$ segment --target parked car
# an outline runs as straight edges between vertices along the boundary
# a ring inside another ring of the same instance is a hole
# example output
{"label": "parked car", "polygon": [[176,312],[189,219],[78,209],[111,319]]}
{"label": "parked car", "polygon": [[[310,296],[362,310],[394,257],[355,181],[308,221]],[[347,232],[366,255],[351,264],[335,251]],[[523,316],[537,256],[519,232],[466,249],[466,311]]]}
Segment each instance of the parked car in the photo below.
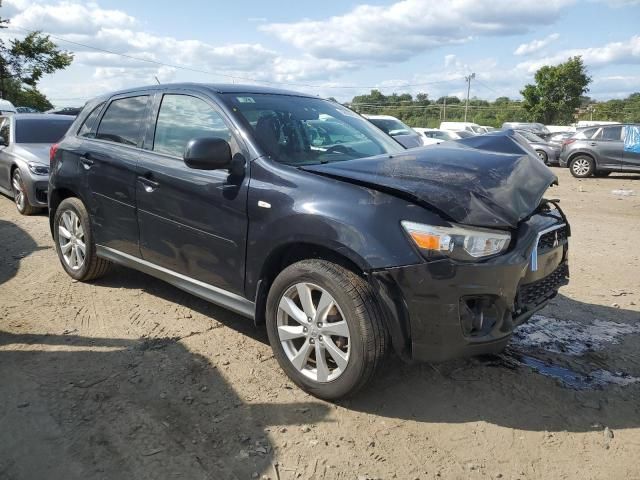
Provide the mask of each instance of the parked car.
{"label": "parked car", "polygon": [[51,114],[64,115],[77,116],[80,112],[82,109],[82,107],[65,107],[61,108],[51,109],[44,113]]}
{"label": "parked car", "polygon": [[[432,361],[503,350],[515,328],[548,302],[567,280],[568,223],[559,208],[542,197],[557,176],[510,136],[498,133],[491,139],[479,136],[424,149],[407,150],[369,122],[336,103],[308,95],[252,85],[215,85],[175,84],[126,90],[90,101],[60,143],[52,148],[49,222],[63,270],[78,281],[90,281],[104,274],[113,263],[135,268],[266,325],[273,354],[286,374],[300,387],[323,399],[336,399],[354,392],[370,380],[389,349],[405,360]],[[344,143],[329,135],[313,142],[309,133],[318,121],[333,122],[352,134]]]}
{"label": "parked car", "polygon": [[2,99],[0,99],[0,115],[14,114],[18,112],[17,111],[15,107],[10,101]]}
{"label": "parked car", "polygon": [[39,111],[31,107],[23,106],[20,106],[16,107],[16,112],[19,113],[40,113]]}
{"label": "parked car", "polygon": [[468,122],[441,122],[440,126],[440,130],[459,131],[466,131],[470,132],[474,134],[482,134],[487,132],[476,123]]}
{"label": "parked car", "polygon": [[451,133],[455,135],[460,139],[465,138],[469,138],[477,135],[477,134],[467,130],[462,130],[458,131],[452,131]]}
{"label": "parked car", "polygon": [[501,129],[506,130],[510,129],[515,130],[528,130],[542,138],[543,140],[547,140],[551,136],[551,132],[541,123],[519,122],[504,122]]}
{"label": "parked car", "polygon": [[73,121],[73,117],[58,116],[54,117],[49,117],[37,114],[13,114],[0,117],[0,192],[13,198],[19,213],[26,215],[34,214],[38,209],[47,208],[47,195],[49,168],[49,150],[52,144],[60,140]]}
{"label": "parked car", "polygon": [[483,132],[481,133],[488,133],[493,131],[497,131],[498,130],[494,127],[488,126],[480,126],[480,128]]}
{"label": "parked car", "polygon": [[439,141],[448,141],[455,140],[461,138],[458,134],[452,131],[436,129],[428,128],[414,128],[417,132],[421,134],[426,139],[431,139]]}
{"label": "parked car", "polygon": [[443,138],[435,137],[437,136],[432,135],[434,129],[425,128],[417,127],[412,127],[418,134],[422,136],[422,141],[424,145],[428,145],[437,144],[447,141]]}
{"label": "parked car", "polygon": [[553,145],[556,145],[561,148],[564,141],[565,140],[575,135],[576,131],[565,131],[567,132],[562,132],[552,133],[552,134],[549,138],[548,142]]}
{"label": "parked car", "polygon": [[561,150],[561,144],[554,144],[547,142],[532,132],[527,130],[513,130],[524,138],[534,150],[541,160],[546,164],[557,164],[559,155]]}
{"label": "parked car", "polygon": [[414,148],[426,145],[422,140],[423,137],[416,132],[410,127],[405,124],[395,117],[386,115],[362,115],[376,126],[395,139],[406,148]]}
{"label": "parked car", "polygon": [[560,156],[560,166],[569,168],[573,176],[583,178],[593,175],[599,177],[606,176],[613,172],[640,172],[640,124],[619,124],[588,128],[578,131],[575,135],[565,140],[563,144]]}

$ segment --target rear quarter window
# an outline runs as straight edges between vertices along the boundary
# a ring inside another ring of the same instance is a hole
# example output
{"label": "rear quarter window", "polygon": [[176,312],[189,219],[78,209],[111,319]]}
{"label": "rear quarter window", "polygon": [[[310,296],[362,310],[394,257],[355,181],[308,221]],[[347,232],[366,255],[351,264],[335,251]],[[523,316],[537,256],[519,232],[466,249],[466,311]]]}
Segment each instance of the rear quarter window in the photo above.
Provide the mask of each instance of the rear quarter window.
{"label": "rear quarter window", "polygon": [[102,109],[106,102],[102,102],[91,110],[89,114],[85,119],[77,133],[78,136],[86,138],[94,138],[96,133],[97,124],[97,120]]}

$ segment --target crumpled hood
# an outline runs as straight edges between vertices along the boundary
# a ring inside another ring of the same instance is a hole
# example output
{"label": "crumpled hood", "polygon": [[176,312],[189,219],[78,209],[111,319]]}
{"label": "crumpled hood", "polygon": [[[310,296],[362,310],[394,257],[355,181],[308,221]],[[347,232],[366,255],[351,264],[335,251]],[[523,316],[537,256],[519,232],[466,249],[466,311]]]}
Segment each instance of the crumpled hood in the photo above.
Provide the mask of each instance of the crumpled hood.
{"label": "crumpled hood", "polygon": [[526,148],[506,132],[494,133],[412,150],[393,156],[385,155],[327,164],[300,167],[304,170],[363,185],[410,199],[415,202],[436,210],[448,219],[458,223],[486,227],[514,228],[537,208],[546,190],[558,177]]}

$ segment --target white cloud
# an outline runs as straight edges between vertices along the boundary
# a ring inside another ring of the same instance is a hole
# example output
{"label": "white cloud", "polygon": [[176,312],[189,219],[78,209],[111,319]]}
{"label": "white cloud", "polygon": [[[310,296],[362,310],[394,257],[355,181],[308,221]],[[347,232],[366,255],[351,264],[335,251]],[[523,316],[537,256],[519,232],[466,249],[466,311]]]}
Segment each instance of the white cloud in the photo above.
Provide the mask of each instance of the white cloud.
{"label": "white cloud", "polygon": [[526,32],[538,25],[546,25],[556,21],[564,7],[573,4],[575,0],[543,0],[536,2],[505,0],[494,0],[489,4],[475,0],[453,0],[438,6],[423,0],[402,0],[387,6],[360,5],[344,15],[335,16],[325,20],[306,20],[290,23],[274,23],[262,26],[261,30],[269,33],[309,54],[319,57],[362,62],[399,62],[420,54],[426,50],[442,46],[464,43],[477,36],[506,35]]}
{"label": "white cloud", "polygon": [[618,8],[638,6],[640,5],[640,0],[592,0],[600,3],[604,3],[614,8]]}
{"label": "white cloud", "polygon": [[560,35],[558,33],[554,33],[542,39],[534,40],[528,43],[524,43],[518,46],[518,48],[514,51],[514,55],[527,55],[538,52],[551,43],[558,39]]}
{"label": "white cloud", "polygon": [[619,42],[612,42],[600,47],[594,47],[563,50],[553,55],[539,59],[523,62],[517,65],[517,69],[523,70],[532,73],[545,65],[554,65],[565,61],[572,56],[582,56],[584,63],[589,67],[600,67],[615,64],[640,64],[640,35],[636,35],[627,40]]}

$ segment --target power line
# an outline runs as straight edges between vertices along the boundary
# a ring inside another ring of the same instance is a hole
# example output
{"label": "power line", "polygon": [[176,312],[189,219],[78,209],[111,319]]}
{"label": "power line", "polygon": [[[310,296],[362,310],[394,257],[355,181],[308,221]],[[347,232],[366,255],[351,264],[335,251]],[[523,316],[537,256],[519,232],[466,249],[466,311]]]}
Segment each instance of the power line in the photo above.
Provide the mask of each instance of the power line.
{"label": "power line", "polygon": [[[176,69],[237,80],[248,81],[254,83],[262,83],[272,85],[277,85],[294,86],[321,89],[372,89],[405,88],[423,86],[452,82],[458,79],[451,79],[410,84],[386,85],[367,86],[361,85],[342,86],[332,85],[320,85],[292,82],[281,82],[265,80],[257,80],[252,78],[215,72],[194,67],[168,63],[118,52],[71,40],[45,32],[41,32],[59,41],[108,54],[118,56],[132,60]],[[19,30],[29,34],[38,32],[15,26],[9,28]]]}

